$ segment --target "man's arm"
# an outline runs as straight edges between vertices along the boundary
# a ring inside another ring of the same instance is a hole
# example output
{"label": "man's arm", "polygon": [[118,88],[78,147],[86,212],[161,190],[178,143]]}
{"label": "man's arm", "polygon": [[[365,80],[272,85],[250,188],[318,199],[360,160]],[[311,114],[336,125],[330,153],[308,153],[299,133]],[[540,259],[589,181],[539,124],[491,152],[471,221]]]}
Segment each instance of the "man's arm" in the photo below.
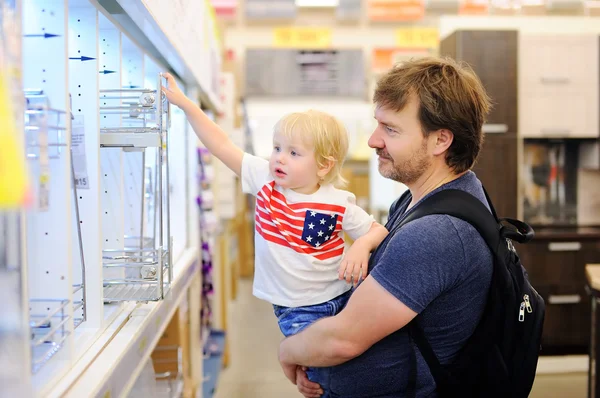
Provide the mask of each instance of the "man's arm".
{"label": "man's arm", "polygon": [[194,103],[178,88],[174,78],[168,73],[162,74],[167,80],[167,88],[163,87],[163,91],[170,102],[183,110],[189,122],[200,141],[204,144],[211,154],[219,159],[238,176],[241,174],[241,168],[244,151],[234,145],[225,132],[215,123]]}
{"label": "man's arm", "polygon": [[[408,324],[417,314],[382,287],[374,278],[368,277],[356,290],[352,295],[346,307],[336,316],[325,318],[316,322],[298,334],[285,339],[280,345],[279,358],[283,368],[293,369],[295,381],[295,365],[320,367],[337,365],[345,362],[360,355],[375,343]],[[286,375],[290,376],[286,369]]]}

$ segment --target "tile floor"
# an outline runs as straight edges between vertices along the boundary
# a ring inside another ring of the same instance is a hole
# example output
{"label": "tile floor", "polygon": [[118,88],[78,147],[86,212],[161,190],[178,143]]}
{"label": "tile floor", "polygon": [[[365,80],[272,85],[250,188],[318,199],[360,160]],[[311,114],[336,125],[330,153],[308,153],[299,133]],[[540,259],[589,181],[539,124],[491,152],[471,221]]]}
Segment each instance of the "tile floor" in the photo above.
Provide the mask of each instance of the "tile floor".
{"label": "tile floor", "polygon": [[[231,303],[229,340],[230,348],[230,365],[221,372],[214,398],[286,398],[301,397],[294,386],[289,383],[281,371],[277,359],[277,346],[282,337],[274,318],[270,305],[253,297],[251,293],[251,280],[241,280],[239,284],[238,297]],[[587,396],[587,374],[581,373],[561,374],[538,375],[530,398],[583,398]]]}

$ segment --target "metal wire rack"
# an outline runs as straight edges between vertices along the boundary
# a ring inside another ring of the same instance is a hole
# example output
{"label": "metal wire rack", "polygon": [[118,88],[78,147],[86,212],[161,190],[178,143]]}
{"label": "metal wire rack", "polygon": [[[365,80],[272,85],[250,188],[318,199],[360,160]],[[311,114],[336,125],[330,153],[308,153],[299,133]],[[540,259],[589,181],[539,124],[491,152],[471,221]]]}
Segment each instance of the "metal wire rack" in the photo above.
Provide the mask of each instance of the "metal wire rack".
{"label": "metal wire rack", "polygon": [[[170,234],[168,131],[170,120],[169,104],[161,89],[162,85],[162,76],[158,75],[158,89],[113,89],[101,90],[100,114],[120,115],[118,126],[101,127],[101,148],[121,148],[125,151],[142,152],[141,200],[138,209],[141,221],[138,236],[125,236],[123,249],[103,250],[103,269],[123,269],[118,278],[104,278],[104,299],[105,303],[128,301],[157,301],[163,299],[168,291],[172,280],[172,240]],[[155,147],[149,159],[152,166],[146,164],[146,149]]]}
{"label": "metal wire rack", "polygon": [[51,107],[47,96],[42,90],[36,89],[24,89],[27,106],[25,112],[25,133],[27,156],[28,159],[39,159],[43,160],[52,159],[59,159],[63,151],[62,148],[67,147],[66,136],[68,119],[65,111],[55,109]]}
{"label": "metal wire rack", "polygon": [[[59,352],[69,335],[68,324],[72,319],[67,313],[67,308],[70,303],[68,299],[30,299],[30,306],[32,306],[32,313],[30,313],[31,344],[32,366],[32,373],[36,373],[54,356]],[[50,309],[44,314],[38,312],[45,306]]]}
{"label": "metal wire rack", "polygon": [[158,75],[158,89],[130,88],[108,89],[100,90],[101,98],[100,115],[119,115],[122,123],[118,126],[100,127],[100,147],[121,147],[127,150],[139,150],[139,148],[162,147],[166,140],[166,133],[170,124],[170,108],[166,97],[160,89],[163,76]]}

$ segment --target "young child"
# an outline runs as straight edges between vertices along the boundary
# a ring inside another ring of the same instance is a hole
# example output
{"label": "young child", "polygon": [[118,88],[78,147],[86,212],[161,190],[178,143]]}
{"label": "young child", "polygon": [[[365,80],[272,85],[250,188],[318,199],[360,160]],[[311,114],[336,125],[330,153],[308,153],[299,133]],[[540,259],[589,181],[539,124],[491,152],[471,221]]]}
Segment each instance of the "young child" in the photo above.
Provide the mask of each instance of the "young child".
{"label": "young child", "polygon": [[[255,232],[255,268],[253,295],[272,303],[281,331],[286,337],[297,333],[320,318],[336,315],[345,305],[350,295],[351,281],[355,285],[367,276],[369,255],[381,242],[389,232],[355,203],[355,197],[352,193],[334,188],[334,184],[343,183],[341,169],[348,150],[348,138],[344,126],[332,116],[315,110],[287,115],[278,122],[274,129],[272,154],[269,161],[243,152],[230,141],[226,134],[180,91],[171,75],[166,73],[167,87],[163,89],[169,101],[183,110],[196,134],[210,152],[241,177],[243,192],[256,195]],[[308,376],[326,391],[328,383],[327,369],[309,369]],[[348,250],[344,241],[344,231],[355,241]]]}

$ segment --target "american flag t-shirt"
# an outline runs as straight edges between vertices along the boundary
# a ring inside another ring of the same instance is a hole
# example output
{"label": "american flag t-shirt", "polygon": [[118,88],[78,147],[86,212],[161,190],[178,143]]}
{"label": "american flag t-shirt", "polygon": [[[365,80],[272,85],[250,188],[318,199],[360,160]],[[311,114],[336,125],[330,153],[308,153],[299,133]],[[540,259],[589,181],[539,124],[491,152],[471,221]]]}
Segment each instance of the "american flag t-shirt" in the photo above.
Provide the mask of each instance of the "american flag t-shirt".
{"label": "american flag t-shirt", "polygon": [[339,205],[308,202],[304,203],[288,203],[284,195],[274,188],[276,183],[272,182],[263,186],[257,195],[255,220],[256,224],[256,230],[266,241],[290,248],[299,253],[310,255],[318,260],[327,260],[342,256],[344,252],[344,241],[341,233],[345,207]]}

